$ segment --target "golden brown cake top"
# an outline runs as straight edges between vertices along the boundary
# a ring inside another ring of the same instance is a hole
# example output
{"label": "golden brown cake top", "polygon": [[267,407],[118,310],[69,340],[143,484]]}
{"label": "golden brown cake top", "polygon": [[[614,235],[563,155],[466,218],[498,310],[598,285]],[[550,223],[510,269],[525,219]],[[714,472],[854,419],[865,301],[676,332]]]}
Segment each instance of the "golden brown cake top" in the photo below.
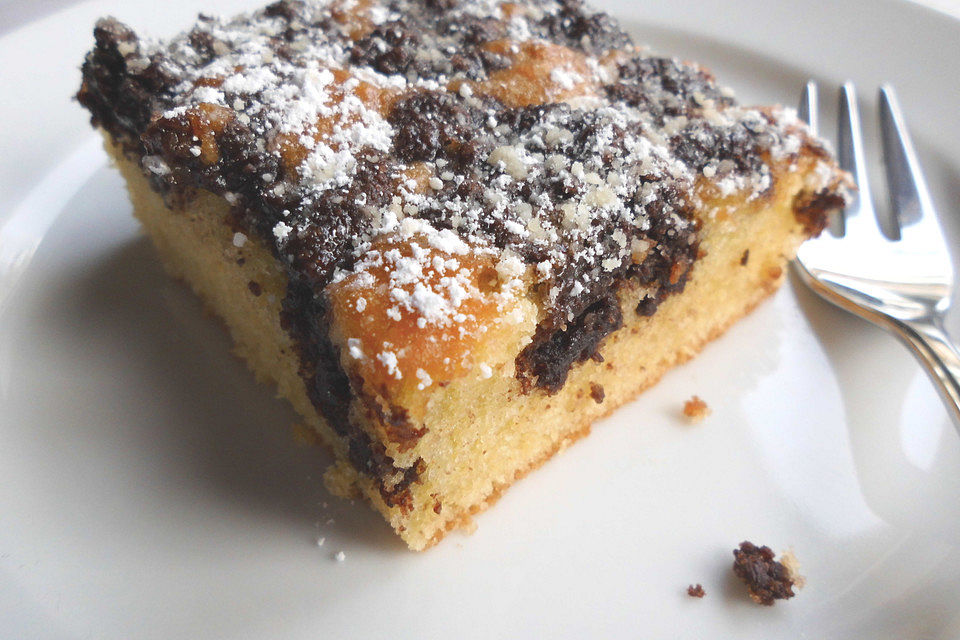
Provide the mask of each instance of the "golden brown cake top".
{"label": "golden brown cake top", "polygon": [[[638,311],[647,314],[663,296],[681,289],[699,247],[694,213],[702,193],[756,199],[770,190],[775,166],[788,170],[802,152],[816,147],[791,111],[743,108],[701,68],[644,52],[605,14],[593,12],[577,0],[505,2],[489,0],[336,0],[329,2],[287,0],[230,20],[202,16],[193,28],[167,42],[147,41],[111,18],[97,24],[97,46],[87,59],[80,98],[101,124],[138,156],[157,187],[171,194],[192,186],[213,190],[234,203],[239,230],[261,236],[288,268],[292,281],[317,296],[350,299],[358,328],[375,309],[381,334],[402,335],[414,345],[428,339],[462,343],[509,310],[512,298],[532,295],[541,310],[540,332],[545,339],[585,317],[607,332],[621,323],[616,290],[631,281],[653,292]],[[358,357],[371,358],[387,376],[401,377],[402,345],[355,345]],[[530,364],[524,376],[549,390],[557,390],[565,377]]]}

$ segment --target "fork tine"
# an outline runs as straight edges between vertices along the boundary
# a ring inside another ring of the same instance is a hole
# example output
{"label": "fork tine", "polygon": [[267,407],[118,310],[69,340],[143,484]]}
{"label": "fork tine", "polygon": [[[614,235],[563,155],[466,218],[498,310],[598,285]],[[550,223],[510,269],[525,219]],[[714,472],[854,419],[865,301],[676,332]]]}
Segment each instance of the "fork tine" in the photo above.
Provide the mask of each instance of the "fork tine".
{"label": "fork tine", "polygon": [[858,188],[846,210],[844,225],[847,230],[860,234],[881,234],[872,199],[865,157],[856,90],[852,82],[846,82],[842,87],[839,104],[838,127],[838,160],[841,167],[852,175]]}
{"label": "fork tine", "polygon": [[809,79],[803,89],[798,110],[798,115],[800,119],[807,123],[813,135],[819,135],[818,108],[818,87],[815,81]]}
{"label": "fork tine", "polygon": [[[813,80],[808,80],[803,88],[798,108],[798,117],[807,124],[813,136],[819,135],[819,91],[817,83]],[[827,226],[831,235],[838,238],[844,236],[844,226],[843,211],[831,216]]]}
{"label": "fork tine", "polygon": [[924,219],[935,220],[935,215],[930,195],[894,91],[890,85],[883,85],[880,91],[880,117],[884,159],[891,206],[897,220],[901,227],[919,222]]}

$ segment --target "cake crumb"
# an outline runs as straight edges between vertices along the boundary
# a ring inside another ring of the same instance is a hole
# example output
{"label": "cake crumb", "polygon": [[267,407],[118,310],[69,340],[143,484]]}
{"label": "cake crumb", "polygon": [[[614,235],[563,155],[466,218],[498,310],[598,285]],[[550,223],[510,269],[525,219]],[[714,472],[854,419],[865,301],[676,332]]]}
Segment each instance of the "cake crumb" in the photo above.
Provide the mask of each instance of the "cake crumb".
{"label": "cake crumb", "polygon": [[690,399],[685,402],[683,409],[683,415],[692,422],[700,422],[711,413],[711,409],[708,407],[707,403],[694,394]]}
{"label": "cake crumb", "polygon": [[316,545],[319,547],[323,546],[325,542],[325,537],[318,537],[316,541]]}
{"label": "cake crumb", "polygon": [[334,559],[338,562],[344,562],[346,559],[346,554],[342,551],[343,550],[339,551],[335,554]]}
{"label": "cake crumb", "polygon": [[800,590],[806,585],[806,578],[799,573],[800,564],[791,547],[786,550],[782,552],[780,558],[780,562],[786,569],[790,578],[793,582],[793,586]]}
{"label": "cake crumb", "polygon": [[734,556],[733,571],[747,586],[750,598],[759,605],[772,606],[777,599],[790,599],[795,595],[792,588],[795,584],[790,574],[790,570],[782,563],[775,560],[773,551],[767,546],[758,547],[749,541],[744,541],[733,552]]}
{"label": "cake crumb", "polygon": [[706,594],[706,593],[701,584],[697,583],[696,585],[692,585],[688,586],[687,591],[688,596],[696,598],[703,598]]}

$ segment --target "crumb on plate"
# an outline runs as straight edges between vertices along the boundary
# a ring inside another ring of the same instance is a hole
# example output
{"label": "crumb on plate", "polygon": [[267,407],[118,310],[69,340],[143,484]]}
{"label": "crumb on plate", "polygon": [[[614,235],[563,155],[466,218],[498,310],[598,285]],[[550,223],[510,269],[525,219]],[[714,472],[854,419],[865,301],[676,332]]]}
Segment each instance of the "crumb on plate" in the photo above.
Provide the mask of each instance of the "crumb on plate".
{"label": "crumb on plate", "polygon": [[733,571],[747,586],[750,597],[756,603],[771,607],[777,599],[790,599],[795,595],[792,588],[795,583],[787,566],[775,560],[774,552],[767,546],[759,547],[748,541],[744,541],[733,552],[734,556]]}
{"label": "crumb on plate", "polygon": [[801,589],[805,586],[806,580],[804,576],[800,574],[800,564],[792,548],[788,548],[787,550],[782,552],[780,558],[780,563],[786,568],[795,588]]}
{"label": "crumb on plate", "polygon": [[684,403],[683,411],[683,415],[692,422],[700,422],[712,412],[706,402],[702,400],[699,396],[694,395]]}

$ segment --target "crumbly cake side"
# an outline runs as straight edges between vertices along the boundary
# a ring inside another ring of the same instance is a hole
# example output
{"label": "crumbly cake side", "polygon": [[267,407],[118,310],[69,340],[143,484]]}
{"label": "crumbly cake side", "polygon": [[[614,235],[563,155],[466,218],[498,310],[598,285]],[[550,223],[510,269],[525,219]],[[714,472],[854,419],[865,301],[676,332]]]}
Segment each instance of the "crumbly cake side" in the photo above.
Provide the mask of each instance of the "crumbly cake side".
{"label": "crumbly cake side", "polygon": [[359,489],[412,548],[422,549],[484,507],[506,486],[589,429],[590,422],[629,399],[753,307],[781,281],[786,262],[804,238],[822,229],[827,211],[839,203],[840,174],[822,147],[788,111],[740,107],[703,69],[643,52],[607,17],[573,2],[525,3],[357,0],[350,2],[278,2],[255,14],[226,21],[206,17],[167,44],[145,41],[114,19],[99,22],[78,97],[102,129],[130,187],[136,211],[173,272],[189,281],[230,327],[241,353],[261,377],[272,380],[338,456],[334,483]]}
{"label": "crumbly cake side", "polygon": [[[469,523],[470,517],[490,505],[509,484],[588,431],[590,422],[619,406],[656,381],[664,371],[694,355],[701,346],[774,290],[781,280],[784,256],[803,235],[787,235],[793,210],[784,197],[784,206],[753,217],[749,225],[726,223],[726,232],[706,235],[717,244],[711,278],[697,289],[711,291],[708,297],[694,289],[699,281],[695,273],[686,293],[665,302],[659,313],[650,318],[637,318],[610,338],[620,348],[604,345],[604,364],[589,363],[573,371],[565,389],[557,396],[542,396],[508,421],[498,405],[518,402],[521,398],[515,387],[496,397],[480,386],[472,398],[437,403],[441,416],[451,404],[460,406],[459,416],[446,420],[443,431],[452,447],[474,436],[478,442],[497,441],[510,448],[513,459],[498,455],[497,450],[475,452],[463,469],[478,469],[481,460],[485,471],[459,476],[468,486],[458,501],[452,495],[443,502],[439,498],[453,492],[442,482],[427,477],[411,486],[413,503],[427,503],[425,512],[406,515],[384,503],[377,484],[358,475],[347,462],[341,463],[334,481],[343,488],[358,490],[398,528],[407,527],[399,533],[412,548],[420,549],[439,540],[447,530]],[[296,358],[290,358],[290,336],[281,328],[279,304],[284,292],[283,276],[271,254],[254,239],[236,247],[235,234],[223,222],[230,208],[221,198],[202,192],[183,210],[172,212],[149,186],[138,166],[110,147],[129,186],[135,210],[173,274],[188,281],[230,328],[239,352],[262,381],[277,383],[280,395],[289,400],[341,459],[347,460],[347,446],[310,404]],[[523,448],[491,431],[481,440],[474,416],[484,410],[503,417],[503,429],[528,429],[540,439]],[[603,404],[597,404],[590,395],[597,385],[604,390]],[[427,460],[444,453],[443,447],[435,447],[435,455],[425,454],[426,444],[416,451]],[[724,285],[727,295],[717,300],[717,283]],[[744,265],[741,258],[751,248],[755,256]],[[426,520],[419,528],[407,523]]]}

